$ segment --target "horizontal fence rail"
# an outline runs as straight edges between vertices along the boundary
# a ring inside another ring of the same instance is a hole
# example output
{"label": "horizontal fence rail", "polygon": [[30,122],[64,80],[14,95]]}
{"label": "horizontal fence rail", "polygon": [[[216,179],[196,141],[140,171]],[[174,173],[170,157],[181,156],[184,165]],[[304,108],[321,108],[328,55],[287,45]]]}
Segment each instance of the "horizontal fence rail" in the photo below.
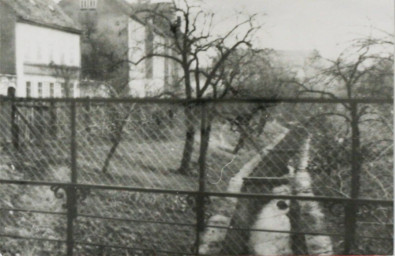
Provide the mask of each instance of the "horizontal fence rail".
{"label": "horizontal fence rail", "polygon": [[375,204],[389,206],[393,206],[393,200],[368,199],[360,198],[355,199],[349,198],[314,196],[302,196],[280,195],[249,193],[231,193],[211,192],[207,191],[203,192],[196,191],[180,190],[160,189],[142,188],[136,187],[118,186],[98,185],[74,183],[47,182],[18,180],[8,180],[0,179],[0,184],[10,184],[30,186],[48,186],[71,187],[78,189],[89,189],[106,190],[123,191],[136,192],[160,194],[188,195],[193,196],[197,196],[201,194],[205,196],[224,197],[243,198],[266,199],[289,199],[309,201],[312,200],[327,202],[346,203],[355,202],[359,204]]}
{"label": "horizontal fence rail", "polygon": [[370,98],[366,97],[362,98],[354,98],[350,99],[346,98],[286,98],[279,97],[273,98],[231,98],[214,99],[208,98],[193,99],[161,98],[148,98],[150,97],[142,98],[131,98],[127,97],[121,98],[92,98],[88,97],[84,98],[19,98],[17,97],[13,98],[0,96],[0,100],[4,102],[18,102],[16,103],[25,102],[33,103],[42,102],[53,102],[57,103],[62,102],[71,102],[82,103],[86,102],[99,103],[144,103],[167,104],[203,103],[318,103],[322,104],[331,103],[339,104],[337,103],[382,104],[393,104],[393,98]]}
{"label": "horizontal fence rail", "polygon": [[0,254],[43,255],[194,255],[315,254],[389,254],[393,249],[393,183],[392,99],[329,99],[303,98],[196,100],[170,99],[91,99],[29,99],[0,97],[1,142],[0,179],[0,193],[4,196],[0,203]]}

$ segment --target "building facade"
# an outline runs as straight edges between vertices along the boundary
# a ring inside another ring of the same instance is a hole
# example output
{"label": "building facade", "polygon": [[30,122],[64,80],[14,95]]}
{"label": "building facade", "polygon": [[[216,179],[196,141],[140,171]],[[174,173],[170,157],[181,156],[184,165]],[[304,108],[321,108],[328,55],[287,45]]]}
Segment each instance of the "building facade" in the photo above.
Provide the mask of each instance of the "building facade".
{"label": "building facade", "polygon": [[[14,87],[17,97],[79,97],[79,81],[81,62],[80,39],[81,29],[51,0],[0,0],[0,72],[1,94],[5,94],[9,86]],[[6,77],[14,79],[4,79]],[[14,81],[13,85],[10,81]]]}
{"label": "building facade", "polygon": [[[80,23],[85,36],[82,40],[82,54],[86,56],[86,62],[82,63],[82,69],[87,70],[85,79],[98,80],[98,84],[108,83],[115,87],[121,88],[127,83],[128,94],[134,97],[144,97],[155,96],[169,90],[178,73],[178,65],[166,58],[160,57],[147,58],[139,62],[143,57],[153,53],[167,53],[167,45],[172,43],[166,33],[152,22],[137,13],[138,6],[129,4],[124,0],[62,0],[59,5],[74,21]],[[100,54],[110,55],[114,58],[103,64],[101,59],[89,56],[94,54],[95,48],[101,49]],[[113,62],[117,66],[110,71],[107,66],[112,66]]]}

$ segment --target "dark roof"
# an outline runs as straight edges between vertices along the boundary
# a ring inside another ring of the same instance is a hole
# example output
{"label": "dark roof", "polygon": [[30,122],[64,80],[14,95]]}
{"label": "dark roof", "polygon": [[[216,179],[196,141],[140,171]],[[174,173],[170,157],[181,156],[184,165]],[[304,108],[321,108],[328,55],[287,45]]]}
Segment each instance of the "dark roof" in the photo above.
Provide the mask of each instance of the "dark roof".
{"label": "dark roof", "polygon": [[71,18],[67,16],[57,4],[52,0],[0,0],[0,2],[4,3],[13,9],[17,16],[21,21],[24,21],[38,25],[52,28],[66,31],[76,33],[80,33],[80,28]]}

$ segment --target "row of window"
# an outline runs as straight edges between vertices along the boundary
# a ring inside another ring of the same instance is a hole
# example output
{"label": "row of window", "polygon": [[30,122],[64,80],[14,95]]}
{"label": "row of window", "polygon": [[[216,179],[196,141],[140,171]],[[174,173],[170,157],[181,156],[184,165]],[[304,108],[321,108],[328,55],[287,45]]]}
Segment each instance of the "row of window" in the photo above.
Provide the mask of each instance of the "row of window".
{"label": "row of window", "polygon": [[[49,97],[55,97],[55,84],[53,83],[46,83],[38,82],[37,85],[37,94],[35,94],[39,97],[44,97],[44,95],[43,91],[48,89],[49,86]],[[66,84],[61,82],[60,86],[61,90],[61,97],[70,97],[74,95],[74,88],[75,87],[71,86],[68,88],[66,88]],[[32,84],[29,80],[27,83],[26,81],[26,97],[31,97],[33,96],[32,91]]]}
{"label": "row of window", "polygon": [[83,9],[96,9],[97,7],[97,0],[80,0],[80,8]]}

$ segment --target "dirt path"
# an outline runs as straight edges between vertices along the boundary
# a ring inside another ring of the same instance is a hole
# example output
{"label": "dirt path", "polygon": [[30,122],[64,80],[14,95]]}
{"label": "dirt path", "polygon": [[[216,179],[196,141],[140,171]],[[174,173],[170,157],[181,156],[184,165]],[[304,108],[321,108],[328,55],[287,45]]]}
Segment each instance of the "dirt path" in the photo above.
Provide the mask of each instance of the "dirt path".
{"label": "dirt path", "polygon": [[[262,160],[262,158],[268,154],[285,136],[287,132],[279,135],[270,145],[263,149],[261,153],[256,155],[245,164],[235,176],[231,179],[227,188],[227,192],[232,193],[240,193],[243,185],[243,179],[249,176]],[[217,214],[212,216],[208,221],[208,225],[229,227],[229,226],[238,202],[237,198],[224,198],[217,198],[213,199],[214,210]],[[219,254],[221,250],[221,245],[227,234],[227,229],[210,228],[209,226],[201,236],[201,244],[199,248],[199,253],[206,254]]]}
{"label": "dirt path", "polygon": [[[325,218],[319,203],[315,201],[296,201],[298,211],[291,213],[293,218],[297,213],[297,219],[301,222],[297,225],[302,230],[292,230],[290,215],[290,200],[272,200],[265,204],[258,214],[255,222],[252,227],[254,229],[288,231],[299,231],[322,232],[325,228]],[[285,185],[276,187],[272,190],[272,194],[277,195],[289,195],[293,194],[299,196],[314,196],[312,189],[312,180],[310,175],[307,170],[309,159],[310,143],[311,139],[308,136],[297,157],[296,171],[293,175],[294,168],[290,168],[290,174],[292,181],[290,185]],[[252,231],[250,235],[249,244],[250,253],[258,255],[291,255],[297,253],[292,250],[291,234],[287,233]],[[304,238],[305,245],[298,245],[306,248],[306,252],[310,255],[333,255],[331,239],[327,236],[305,235]]]}
{"label": "dirt path", "polygon": [[[266,155],[262,159],[257,165],[242,185],[241,192],[246,193],[255,193],[270,194],[274,192],[277,187],[290,184],[290,170],[289,165],[298,154],[308,134],[306,130],[301,126],[296,126],[289,130],[283,139],[275,145],[275,147]],[[257,224],[257,218],[262,212],[265,205],[269,204],[271,200],[259,198],[239,199],[231,221],[230,226],[243,228],[241,229],[229,229],[222,245],[221,255],[250,255],[254,250],[250,240],[251,232],[247,230]]]}
{"label": "dirt path", "polygon": [[[297,201],[300,210],[301,222],[302,222],[300,226],[304,227],[308,227],[310,232],[322,232],[326,229],[325,222],[325,217],[321,208],[321,207],[317,201]],[[296,196],[314,196],[312,188],[312,179],[307,170],[309,158],[310,144],[310,138],[308,138],[302,151],[298,168],[294,178],[293,189]],[[307,250],[309,255],[333,255],[333,251],[331,239],[327,236],[311,235],[306,235],[305,237]]]}

